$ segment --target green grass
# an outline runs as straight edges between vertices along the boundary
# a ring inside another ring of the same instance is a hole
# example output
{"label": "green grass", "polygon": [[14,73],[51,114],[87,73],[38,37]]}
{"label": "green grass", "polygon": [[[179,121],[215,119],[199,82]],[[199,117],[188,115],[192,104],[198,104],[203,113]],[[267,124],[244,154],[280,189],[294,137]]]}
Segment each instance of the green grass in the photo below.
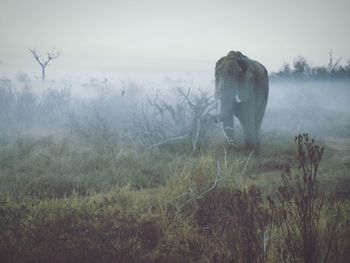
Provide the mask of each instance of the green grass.
{"label": "green grass", "polygon": [[[216,139],[200,149],[199,153],[192,154],[190,147],[184,149],[181,142],[153,149],[145,148],[138,149],[120,144],[90,144],[73,136],[22,137],[16,138],[0,137],[0,262],[233,262],[281,262],[279,255],[272,244],[267,254],[248,245],[252,243],[259,245],[260,233],[268,231],[270,210],[266,200],[268,196],[274,199],[278,194],[283,166],[289,165],[297,169],[296,150],[293,137],[281,134],[264,134],[262,138],[261,153],[248,159],[249,153],[228,148],[222,141]],[[325,140],[325,151],[319,172],[320,190],[326,197],[327,205],[338,204],[342,213],[336,233],[338,247],[331,253],[338,256],[338,262],[345,262],[348,257],[350,225],[347,219],[350,211],[349,192],[350,153],[345,151],[329,150]],[[323,223],[321,231],[324,240],[328,240],[327,224]],[[335,212],[322,213],[323,222],[327,222]],[[279,242],[277,233],[270,242]],[[255,261],[249,261],[249,254],[254,255]]]}

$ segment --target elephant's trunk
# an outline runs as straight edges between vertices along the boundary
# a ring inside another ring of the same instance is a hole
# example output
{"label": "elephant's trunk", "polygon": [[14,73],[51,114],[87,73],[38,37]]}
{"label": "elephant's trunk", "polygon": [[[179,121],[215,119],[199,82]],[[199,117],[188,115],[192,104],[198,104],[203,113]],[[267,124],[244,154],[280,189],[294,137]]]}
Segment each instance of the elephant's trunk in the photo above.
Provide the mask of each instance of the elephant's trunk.
{"label": "elephant's trunk", "polygon": [[232,97],[235,101],[239,102],[240,100],[237,87],[238,85],[237,81],[236,81],[231,78],[225,78],[219,80],[218,87],[219,93],[224,93],[226,97],[227,96]]}
{"label": "elephant's trunk", "polygon": [[231,92],[232,94],[230,97],[232,96],[235,103],[241,103],[247,101],[248,101],[251,95],[251,90],[252,90],[248,83],[241,83],[236,80],[232,78],[223,78],[225,79],[220,79],[218,83],[218,87],[219,93],[225,92],[226,90],[226,94],[227,96],[227,92]]}

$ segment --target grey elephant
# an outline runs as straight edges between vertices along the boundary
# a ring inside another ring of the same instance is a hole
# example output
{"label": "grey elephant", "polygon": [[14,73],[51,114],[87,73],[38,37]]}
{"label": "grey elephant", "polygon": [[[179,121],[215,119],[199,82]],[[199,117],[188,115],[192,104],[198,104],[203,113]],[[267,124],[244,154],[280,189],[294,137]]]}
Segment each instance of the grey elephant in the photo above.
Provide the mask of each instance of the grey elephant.
{"label": "grey elephant", "polygon": [[214,117],[215,122],[223,122],[224,130],[229,139],[234,140],[235,136],[234,127],[234,115],[238,118],[243,128],[245,139],[245,146],[249,149],[259,150],[259,134],[267,103],[269,89],[268,74],[266,68],[258,62],[250,59],[238,51],[230,51],[228,55],[218,60],[215,67],[215,93],[221,104],[221,113]]}

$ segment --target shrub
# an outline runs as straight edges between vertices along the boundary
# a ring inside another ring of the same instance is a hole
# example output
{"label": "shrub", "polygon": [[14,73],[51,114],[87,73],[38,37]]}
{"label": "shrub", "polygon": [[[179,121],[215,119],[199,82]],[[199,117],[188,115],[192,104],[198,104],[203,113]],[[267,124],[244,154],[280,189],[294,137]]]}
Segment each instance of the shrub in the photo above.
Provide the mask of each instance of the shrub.
{"label": "shrub", "polygon": [[[319,191],[318,170],[323,154],[323,148],[316,144],[314,140],[309,138],[308,134],[303,134],[295,137],[295,141],[297,148],[297,159],[299,165],[295,173],[289,166],[285,167],[282,177],[282,184],[279,188],[279,193],[277,199],[277,207],[272,199],[270,199],[270,204],[276,215],[277,231],[280,232],[280,242],[277,242],[277,256],[281,262],[303,262],[307,263],[320,262],[330,262],[330,253],[334,245],[334,236],[338,221],[339,214],[336,210],[335,221],[332,217],[327,224],[330,231],[327,235],[332,238],[322,238],[321,227],[321,218],[323,211],[325,199],[321,192]],[[321,247],[326,249],[321,251]]]}

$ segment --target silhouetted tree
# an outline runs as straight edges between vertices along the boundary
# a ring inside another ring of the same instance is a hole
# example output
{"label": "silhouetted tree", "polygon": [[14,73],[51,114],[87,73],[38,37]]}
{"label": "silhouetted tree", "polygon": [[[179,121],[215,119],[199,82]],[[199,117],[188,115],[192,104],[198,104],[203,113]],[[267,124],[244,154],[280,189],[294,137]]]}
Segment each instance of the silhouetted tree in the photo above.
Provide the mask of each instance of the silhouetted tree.
{"label": "silhouetted tree", "polygon": [[35,59],[39,64],[41,66],[42,72],[42,74],[41,79],[44,83],[46,75],[45,76],[46,71],[45,73],[46,68],[49,64],[49,62],[55,59],[59,56],[59,52],[52,50],[52,51],[47,53],[47,58],[46,60],[40,59],[40,55],[38,55],[37,51],[34,49],[29,49],[29,50],[32,54]]}
{"label": "silhouetted tree", "polygon": [[284,78],[289,77],[292,71],[289,63],[284,63],[284,64],[278,73],[278,76]]}
{"label": "silhouetted tree", "polygon": [[307,61],[304,57],[299,56],[294,62],[293,64],[294,70],[293,68],[293,73],[296,77],[301,78],[303,78],[309,75],[310,71],[310,67]]}
{"label": "silhouetted tree", "polygon": [[284,63],[283,67],[282,68],[282,72],[284,72],[284,73],[289,75],[291,72],[291,68],[289,63]]}

